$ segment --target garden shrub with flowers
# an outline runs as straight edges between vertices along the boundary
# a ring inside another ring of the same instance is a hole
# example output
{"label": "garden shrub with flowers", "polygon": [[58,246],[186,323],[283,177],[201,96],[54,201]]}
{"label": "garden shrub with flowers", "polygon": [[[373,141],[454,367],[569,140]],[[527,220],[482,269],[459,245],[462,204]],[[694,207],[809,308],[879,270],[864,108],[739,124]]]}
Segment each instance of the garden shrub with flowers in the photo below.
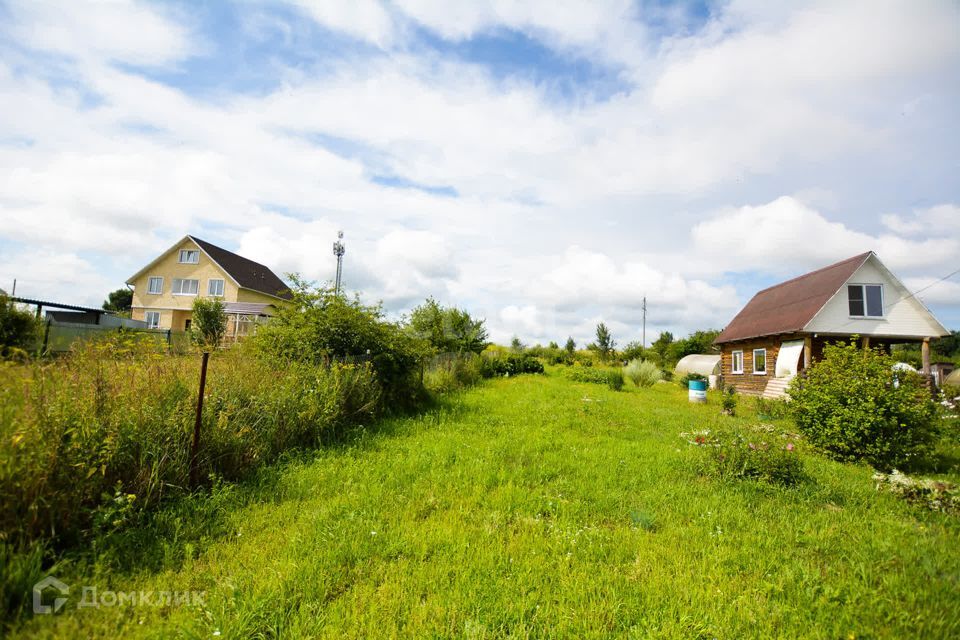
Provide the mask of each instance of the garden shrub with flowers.
{"label": "garden shrub with flowers", "polygon": [[756,432],[748,434],[739,431],[729,432],[711,432],[707,430],[681,434],[689,443],[702,448],[705,452],[700,471],[705,475],[723,480],[738,479],[753,479],[785,486],[795,485],[804,478],[803,464],[797,452],[793,436],[786,434],[776,435],[759,428]]}
{"label": "garden shrub with flowers", "polygon": [[909,502],[931,510],[960,516],[960,489],[953,483],[929,479],[922,479],[912,478],[894,469],[890,474],[877,473],[873,476],[878,491],[886,491],[899,496]]}

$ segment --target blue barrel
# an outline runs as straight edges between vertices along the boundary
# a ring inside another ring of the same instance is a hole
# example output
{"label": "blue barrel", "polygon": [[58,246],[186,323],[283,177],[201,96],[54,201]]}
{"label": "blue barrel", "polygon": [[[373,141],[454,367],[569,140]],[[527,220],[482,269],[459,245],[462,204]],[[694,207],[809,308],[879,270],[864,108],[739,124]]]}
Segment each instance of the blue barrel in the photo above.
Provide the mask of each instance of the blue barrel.
{"label": "blue barrel", "polygon": [[696,403],[706,403],[706,397],[707,381],[699,380],[690,380],[688,383],[688,387],[689,391],[688,396],[689,402]]}

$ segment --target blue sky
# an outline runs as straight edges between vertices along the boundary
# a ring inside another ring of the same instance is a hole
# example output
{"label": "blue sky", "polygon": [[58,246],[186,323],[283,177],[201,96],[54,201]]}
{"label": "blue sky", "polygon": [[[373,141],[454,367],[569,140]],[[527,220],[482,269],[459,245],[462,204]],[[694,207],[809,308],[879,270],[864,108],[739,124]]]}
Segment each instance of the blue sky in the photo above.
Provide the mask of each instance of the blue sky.
{"label": "blue sky", "polygon": [[[638,305],[648,298],[648,335],[723,326],[757,289],[871,248],[914,291],[960,267],[960,140],[955,115],[960,109],[958,5],[952,2],[629,2],[429,2],[425,0],[304,2],[0,3],[0,286],[28,295],[91,305],[188,232],[284,271],[323,281],[333,276],[331,245],[339,228],[346,233],[345,283],[399,315],[429,295],[484,316],[497,340],[588,340],[597,321],[606,321],[621,344],[640,336]],[[960,276],[927,288],[920,296],[946,326],[960,328]]]}

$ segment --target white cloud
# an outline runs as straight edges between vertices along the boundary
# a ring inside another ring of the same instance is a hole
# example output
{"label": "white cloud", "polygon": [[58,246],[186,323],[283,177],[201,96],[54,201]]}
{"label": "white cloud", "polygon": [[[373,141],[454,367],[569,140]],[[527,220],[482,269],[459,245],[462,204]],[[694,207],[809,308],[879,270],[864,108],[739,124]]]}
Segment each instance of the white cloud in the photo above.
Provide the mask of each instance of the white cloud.
{"label": "white cloud", "polygon": [[189,56],[194,47],[195,37],[180,23],[164,15],[159,8],[138,2],[114,1],[74,2],[27,1],[14,1],[8,8],[15,19],[5,30],[13,37],[32,48],[85,59],[95,58],[117,60],[132,64],[160,65],[184,59]]}
{"label": "white cloud", "polygon": [[903,216],[895,214],[885,214],[881,216],[881,223],[895,234],[911,236],[922,234],[960,238],[960,206],[952,204],[942,204],[930,208],[914,210],[911,215]]}
{"label": "white cloud", "polygon": [[123,278],[115,280],[108,276],[103,268],[71,252],[60,252],[43,249],[26,249],[0,255],[0,286],[9,292],[12,288],[13,279],[17,279],[16,292],[18,297],[30,298],[97,307],[105,300],[108,292],[123,287]]}
{"label": "white cloud", "polygon": [[495,330],[495,340],[503,344],[508,343],[513,336],[522,336],[526,339],[543,339],[546,335],[545,328],[540,316],[540,312],[535,305],[526,305],[522,306],[508,305],[499,311],[499,325]]}
{"label": "white cloud", "polygon": [[356,38],[367,41],[379,47],[384,47],[390,44],[395,36],[393,20],[382,3],[377,0],[351,0],[347,2],[324,0],[293,0],[295,4],[316,21],[329,29],[346,33]]}
{"label": "white cloud", "polygon": [[708,260],[719,271],[738,271],[757,270],[777,273],[822,266],[872,249],[893,270],[936,267],[960,261],[960,239],[937,234],[921,239],[913,240],[890,234],[875,235],[854,230],[843,223],[832,221],[792,197],[784,196],[766,204],[729,209],[695,226],[692,231],[693,248],[700,260]]}
{"label": "white cloud", "polygon": [[929,277],[915,277],[904,279],[904,285],[912,292],[917,292],[917,298],[928,305],[950,306],[955,307],[960,306],[960,282],[956,281],[960,278],[960,274],[955,274],[952,279],[943,280]]}
{"label": "white cloud", "polygon": [[[735,29],[731,35],[718,36],[716,30],[675,43],[672,53],[673,62],[658,80],[653,93],[653,103],[664,110],[738,100],[746,102],[761,100],[769,107],[779,108],[784,97],[804,100],[803,93],[811,91],[818,95],[840,91],[846,96],[852,87],[868,86],[877,79],[926,71],[932,66],[939,67],[960,52],[960,40],[956,36],[956,22],[960,17],[956,4],[944,2],[914,3],[865,0],[841,2],[811,2],[773,20],[751,23],[750,13],[736,12],[721,13],[714,27]],[[737,24],[730,24],[730,17],[736,17]]]}

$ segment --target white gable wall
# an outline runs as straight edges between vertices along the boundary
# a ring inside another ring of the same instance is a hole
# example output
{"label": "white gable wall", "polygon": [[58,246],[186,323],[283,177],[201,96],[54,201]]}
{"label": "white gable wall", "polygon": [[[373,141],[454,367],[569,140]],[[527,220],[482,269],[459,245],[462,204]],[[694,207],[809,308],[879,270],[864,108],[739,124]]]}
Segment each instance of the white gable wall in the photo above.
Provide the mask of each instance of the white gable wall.
{"label": "white gable wall", "polygon": [[[871,255],[863,264],[805,327],[803,331],[826,334],[835,333],[871,336],[909,337],[914,338],[946,336],[946,330],[915,297],[910,297],[908,292],[880,263],[876,256]],[[851,318],[849,314],[847,284],[883,284],[884,318]]]}

